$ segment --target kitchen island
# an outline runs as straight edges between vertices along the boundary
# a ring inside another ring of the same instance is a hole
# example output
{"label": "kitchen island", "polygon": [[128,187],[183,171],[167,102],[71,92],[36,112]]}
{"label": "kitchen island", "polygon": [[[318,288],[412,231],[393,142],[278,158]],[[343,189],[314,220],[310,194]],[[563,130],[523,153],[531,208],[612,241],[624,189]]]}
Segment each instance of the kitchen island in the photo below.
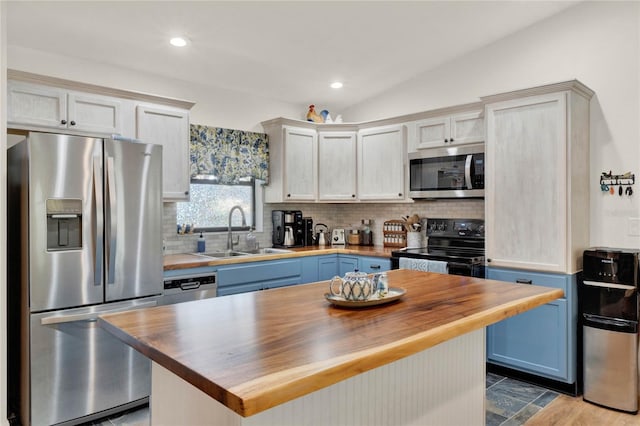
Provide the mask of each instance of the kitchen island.
{"label": "kitchen island", "polygon": [[562,290],[528,285],[519,285],[476,278],[405,270],[388,271],[390,287],[403,287],[407,292],[398,302],[361,309],[343,309],[330,304],[323,298],[329,283],[322,282],[101,316],[99,324],[152,360],[151,424],[293,424],[484,424],[485,361],[484,327],[563,296]]}

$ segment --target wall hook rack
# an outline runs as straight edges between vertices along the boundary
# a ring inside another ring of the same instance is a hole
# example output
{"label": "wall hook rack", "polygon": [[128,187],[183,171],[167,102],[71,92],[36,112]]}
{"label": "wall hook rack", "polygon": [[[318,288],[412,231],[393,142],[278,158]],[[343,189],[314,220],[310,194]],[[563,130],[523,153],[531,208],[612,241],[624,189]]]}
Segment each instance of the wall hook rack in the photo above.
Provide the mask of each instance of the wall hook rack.
{"label": "wall hook rack", "polygon": [[633,185],[635,182],[635,175],[630,172],[620,175],[613,175],[610,170],[609,172],[602,172],[600,179],[600,184],[609,186],[610,185]]}
{"label": "wall hook rack", "polygon": [[[608,192],[613,195],[615,193],[614,186],[619,186],[618,193],[621,197],[624,194],[630,196],[634,193],[631,187],[635,182],[635,175],[630,172],[620,175],[615,175],[610,172],[602,172],[600,179],[600,184],[602,192]],[[623,186],[627,186],[626,187],[623,192]]]}

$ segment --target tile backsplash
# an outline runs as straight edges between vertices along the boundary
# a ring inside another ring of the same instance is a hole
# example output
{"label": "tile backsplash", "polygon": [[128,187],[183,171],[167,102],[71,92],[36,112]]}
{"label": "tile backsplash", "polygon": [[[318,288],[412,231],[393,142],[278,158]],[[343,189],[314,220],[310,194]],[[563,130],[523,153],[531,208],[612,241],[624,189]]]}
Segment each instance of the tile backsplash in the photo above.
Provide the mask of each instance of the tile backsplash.
{"label": "tile backsplash", "polygon": [[[374,221],[372,227],[375,245],[383,245],[382,227],[385,220],[400,219],[404,216],[417,214],[422,218],[484,218],[484,199],[466,199],[460,200],[419,201],[412,203],[382,203],[336,204],[310,203],[264,204],[263,232],[254,232],[261,247],[271,247],[271,210],[301,210],[304,217],[312,217],[314,225],[318,223],[325,223],[329,228],[340,227],[348,228],[360,224],[361,219],[370,219]],[[195,252],[199,234],[177,235],[176,230],[176,203],[164,203],[164,223],[163,236],[165,244],[165,254],[188,253]],[[226,247],[227,232],[204,233],[207,251],[222,250]],[[239,247],[243,247],[246,232],[234,232],[234,236],[240,234],[240,242]]]}

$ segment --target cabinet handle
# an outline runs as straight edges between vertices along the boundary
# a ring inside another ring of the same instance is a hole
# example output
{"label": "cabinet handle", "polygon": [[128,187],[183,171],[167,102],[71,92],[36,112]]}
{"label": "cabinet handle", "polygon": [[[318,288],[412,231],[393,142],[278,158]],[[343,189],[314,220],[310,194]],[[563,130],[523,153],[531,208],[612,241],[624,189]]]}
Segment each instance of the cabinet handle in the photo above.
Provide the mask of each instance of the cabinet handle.
{"label": "cabinet handle", "polygon": [[76,124],[76,122],[72,120],[70,123],[70,125],[75,126]]}
{"label": "cabinet handle", "polygon": [[528,279],[516,279],[516,283],[521,284],[527,284],[531,285],[532,284],[532,280]]}
{"label": "cabinet handle", "polygon": [[371,266],[370,264],[370,269],[380,269],[381,267],[380,265],[372,264]]}
{"label": "cabinet handle", "polygon": [[66,125],[67,123],[67,121],[63,119],[61,120],[61,124]]}

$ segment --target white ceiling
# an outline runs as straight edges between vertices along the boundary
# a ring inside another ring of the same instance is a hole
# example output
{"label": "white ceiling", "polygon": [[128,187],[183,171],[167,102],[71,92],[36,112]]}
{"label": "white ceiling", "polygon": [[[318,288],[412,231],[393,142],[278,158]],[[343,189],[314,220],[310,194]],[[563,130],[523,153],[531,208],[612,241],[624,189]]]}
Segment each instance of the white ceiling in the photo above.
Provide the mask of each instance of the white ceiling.
{"label": "white ceiling", "polygon": [[[221,2],[209,1],[80,1],[9,1],[7,5],[7,37],[9,45],[47,51],[211,86],[246,92],[272,99],[297,104],[315,103],[342,110],[365,100],[417,75],[497,40],[574,5],[577,1],[422,1],[400,2],[375,1],[363,2],[329,1],[256,2],[238,1]],[[178,50],[167,43],[168,37],[182,33],[192,41],[188,47]],[[327,87],[334,80],[344,81],[344,88],[338,91]]]}

